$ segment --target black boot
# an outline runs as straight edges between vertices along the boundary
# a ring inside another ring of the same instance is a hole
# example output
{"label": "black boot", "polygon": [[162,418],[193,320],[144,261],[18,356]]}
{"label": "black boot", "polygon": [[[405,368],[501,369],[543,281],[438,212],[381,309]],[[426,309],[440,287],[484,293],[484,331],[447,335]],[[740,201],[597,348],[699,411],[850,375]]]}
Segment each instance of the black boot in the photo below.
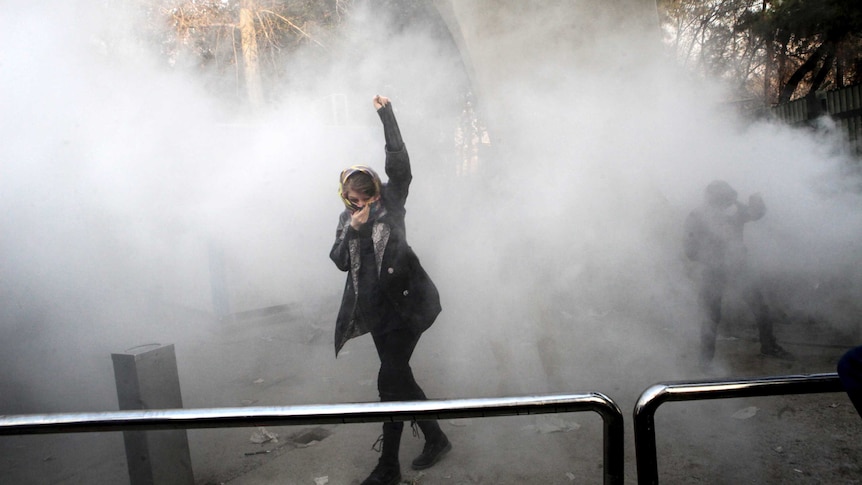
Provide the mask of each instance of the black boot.
{"label": "black boot", "polygon": [[398,462],[393,463],[385,460],[381,457],[377,465],[369,476],[360,485],[398,485],[401,481],[400,466]]}
{"label": "black boot", "polygon": [[429,468],[439,461],[442,457],[452,449],[452,446],[446,435],[443,433],[436,421],[419,421],[418,424],[422,430],[426,440],[422,453],[411,463],[414,470],[421,470]]}
{"label": "black boot", "polygon": [[383,427],[381,456],[376,467],[372,472],[360,485],[397,485],[401,480],[399,457],[398,457],[403,426],[402,422],[395,423],[384,423]]}

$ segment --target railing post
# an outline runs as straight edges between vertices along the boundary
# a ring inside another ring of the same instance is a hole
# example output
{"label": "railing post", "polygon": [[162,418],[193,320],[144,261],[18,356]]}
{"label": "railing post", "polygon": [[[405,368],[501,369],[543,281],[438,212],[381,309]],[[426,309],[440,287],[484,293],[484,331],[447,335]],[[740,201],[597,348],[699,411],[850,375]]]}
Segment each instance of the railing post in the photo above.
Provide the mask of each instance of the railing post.
{"label": "railing post", "polygon": [[595,393],[444,400],[396,401],[361,403],[203,409],[159,409],[113,412],[6,416],[0,415],[0,435],[111,431],[171,430],[253,426],[285,426],[307,424],[340,424],[374,422],[440,420],[461,418],[507,416],[594,411],[604,420],[604,483],[608,485],[622,485],[624,481],[624,427],[623,416],[617,404],[602,393]]}
{"label": "railing post", "polygon": [[657,453],[654,416],[658,406],[664,401],[666,386],[662,384],[656,384],[644,391],[636,403],[633,419],[636,461],[638,480],[639,485],[654,485],[658,483]]}
{"label": "railing post", "polygon": [[604,481],[604,485],[622,485],[624,481],[625,456],[624,451],[624,425],[623,414],[615,402],[601,393],[595,393],[596,396],[601,397],[604,401],[604,406],[595,409],[603,419],[603,429]]}
{"label": "railing post", "polygon": [[638,477],[638,484],[658,485],[658,473],[654,415],[660,405],[667,401],[680,401],[711,400],[729,398],[772,396],[794,394],[806,394],[844,391],[836,373],[825,374],[780,376],[726,380],[698,381],[685,381],[653,384],[643,392],[636,403],[633,416]]}

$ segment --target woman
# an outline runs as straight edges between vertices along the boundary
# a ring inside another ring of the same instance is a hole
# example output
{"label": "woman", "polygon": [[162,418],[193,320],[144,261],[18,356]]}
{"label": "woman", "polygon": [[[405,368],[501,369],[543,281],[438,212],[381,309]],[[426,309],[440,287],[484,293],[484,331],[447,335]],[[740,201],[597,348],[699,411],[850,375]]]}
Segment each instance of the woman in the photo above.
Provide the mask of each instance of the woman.
{"label": "woman", "polygon": [[[372,100],[384,127],[387,183],[382,184],[377,174],[367,166],[354,166],[341,172],[339,192],[346,209],[340,216],[335,240],[330,256],[339,269],[348,273],[335,331],[335,348],[336,356],[347,340],[371,332],[381,364],[378,375],[378,389],[381,401],[425,400],[426,396],[414,379],[409,361],[422,332],[431,326],[441,310],[438,291],[406,241],[405,218],[405,205],[412,176],[408,156],[389,99],[378,95]],[[385,422],[383,426],[381,454],[378,464],[362,485],[397,484],[402,480],[398,456],[403,422]],[[429,468],[451,449],[451,444],[435,420],[418,422],[426,440],[423,451],[411,464],[417,470]]]}

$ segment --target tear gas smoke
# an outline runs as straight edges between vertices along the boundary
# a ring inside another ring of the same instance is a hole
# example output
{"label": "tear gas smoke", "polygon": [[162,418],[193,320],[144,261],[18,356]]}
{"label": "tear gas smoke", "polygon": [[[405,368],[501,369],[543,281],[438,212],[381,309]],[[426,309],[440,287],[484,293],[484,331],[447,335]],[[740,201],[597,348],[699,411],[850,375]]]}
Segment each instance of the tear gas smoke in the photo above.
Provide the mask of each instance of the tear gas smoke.
{"label": "tear gas smoke", "polygon": [[[652,381],[689,377],[700,317],[681,248],[682,222],[712,179],[726,179],[744,198],[758,191],[767,202],[767,218],[745,229],[751,262],[772,281],[771,302],[789,315],[812,315],[857,338],[849,317],[858,314],[861,215],[856,174],[845,172],[851,161],[834,130],[804,131],[765,121],[747,121],[721,107],[726,95],[718,85],[691,82],[661,54],[657,38],[636,24],[610,28],[620,15],[585,1],[584,18],[527,5],[513,15],[506,8],[487,12],[464,5],[455,8],[472,58],[463,64],[451,39],[422,24],[388,32],[390,23],[356,5],[345,44],[326,55],[298,54],[292,82],[277,88],[279,101],[254,117],[235,117],[204,91],[197,78],[166,69],[122,31],[126,15],[85,2],[7,4],[0,86],[2,152],[0,168],[0,364],[0,413],[116,409],[107,355],[146,342],[190,342],[201,362],[179,360],[195,378],[187,405],[209,405],[221,384],[217,375],[243,358],[226,352],[204,356],[221,338],[213,307],[210,257],[221,253],[232,312],[287,304],[300,309],[303,322],[324,330],[323,344],[306,353],[345,382],[364,378],[331,361],[331,331],[344,277],[327,258],[341,205],[335,191],[339,170],[355,163],[369,163],[382,173],[382,137],[370,103],[374,93],[392,96],[413,164],[414,176],[408,208],[409,240],[440,289],[445,310],[414,356],[418,375],[428,365],[442,372],[425,390],[438,397],[597,390],[632,398]],[[457,175],[460,161],[451,149],[469,77],[474,82],[476,106],[489,136],[474,173]],[[334,94],[350,108],[348,124],[334,127],[324,116]],[[310,383],[290,400],[329,402],[328,388]],[[97,378],[71,382],[64,377],[71,367]]]}

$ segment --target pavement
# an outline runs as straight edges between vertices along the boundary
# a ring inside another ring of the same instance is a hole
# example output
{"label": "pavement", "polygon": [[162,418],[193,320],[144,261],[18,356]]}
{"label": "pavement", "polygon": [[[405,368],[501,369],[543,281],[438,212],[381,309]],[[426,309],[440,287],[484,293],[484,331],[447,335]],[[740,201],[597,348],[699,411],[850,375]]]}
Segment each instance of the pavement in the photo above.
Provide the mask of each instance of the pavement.
{"label": "pavement", "polygon": [[[545,483],[572,484],[576,475],[582,478],[574,483],[602,483],[602,419],[595,413],[574,414],[443,420],[440,425],[453,442],[453,450],[431,468],[421,471],[412,470],[409,463],[421,452],[424,442],[407,424],[402,438],[401,457],[403,482],[412,484]],[[377,357],[370,338],[361,337],[350,342],[337,359],[333,359],[330,332],[324,315],[319,322],[290,326],[291,315],[238,323],[223,333],[223,345],[229,347],[231,341],[255,350],[242,366],[245,370],[229,381],[237,384],[233,397],[219,396],[227,404],[232,400],[243,405],[271,405],[362,402],[376,402]],[[380,433],[380,423],[354,423],[350,424],[264,428],[267,434],[275,434],[277,439],[258,444],[253,442],[259,428],[244,428],[189,431],[197,483],[243,485],[271,484],[358,485],[375,467],[379,454],[371,449]],[[443,398],[496,396],[496,385],[483,390],[477,385],[472,396],[466,389],[461,396],[443,395],[445,372],[433,370],[434,359],[420,343],[413,364],[418,380],[429,395]]]}
{"label": "pavement", "polygon": [[[174,340],[185,408],[199,408],[376,402],[377,357],[370,338],[362,337],[349,342],[338,359],[333,358],[331,335],[332,308],[324,305],[216,322],[209,316],[176,315],[190,330]],[[487,397],[601,391],[617,401],[626,418],[625,483],[637,483],[630,413],[639,394],[651,383],[697,377],[694,355],[681,346],[678,329],[649,328],[622,314],[607,312],[573,314],[569,309],[556,315],[562,322],[577,320],[579,332],[601,337],[613,325],[624,326],[634,340],[653,343],[658,348],[642,354],[568,352],[578,345],[561,345],[560,338],[513,339],[509,354],[486,340],[448,339],[452,329],[444,319],[423,337],[411,363],[418,380],[431,398]],[[658,422],[663,482],[688,484],[692,478],[745,470],[749,476],[766,476],[759,483],[793,483],[798,470],[860,470],[853,457],[862,456],[862,443],[853,439],[862,429],[845,396],[839,394],[753,401],[717,403],[711,407],[689,406],[659,413]],[[410,470],[409,463],[421,452],[423,441],[405,427],[401,450],[403,484],[602,484],[602,421],[597,413],[583,413],[445,420],[440,423],[454,447],[443,460],[425,471]],[[187,431],[196,485],[258,485],[262,484],[353,485],[360,483],[374,466],[379,455],[371,448],[381,431],[378,423],[209,429]],[[0,437],[0,482],[13,484],[129,484],[120,432]],[[723,363],[716,375],[783,375],[830,372],[839,349],[814,343],[823,337],[823,328],[777,328],[779,340],[798,357],[795,362],[759,357],[753,327],[742,326],[719,338],[717,354]],[[102,409],[117,409],[110,385],[89,398],[109,402]],[[806,457],[788,460],[790,448],[810,442]],[[89,380],[113,380],[109,365],[87,376]],[[802,430],[787,426],[788,411],[795,421],[812,416]],[[94,410],[76,403],[64,411]],[[818,474],[808,475],[801,483],[816,483]],[[733,465],[743,460],[756,460],[746,468]],[[717,423],[718,430],[702,430],[707,423]],[[659,422],[664,412],[674,419]],[[712,448],[727,450],[724,457]]]}

